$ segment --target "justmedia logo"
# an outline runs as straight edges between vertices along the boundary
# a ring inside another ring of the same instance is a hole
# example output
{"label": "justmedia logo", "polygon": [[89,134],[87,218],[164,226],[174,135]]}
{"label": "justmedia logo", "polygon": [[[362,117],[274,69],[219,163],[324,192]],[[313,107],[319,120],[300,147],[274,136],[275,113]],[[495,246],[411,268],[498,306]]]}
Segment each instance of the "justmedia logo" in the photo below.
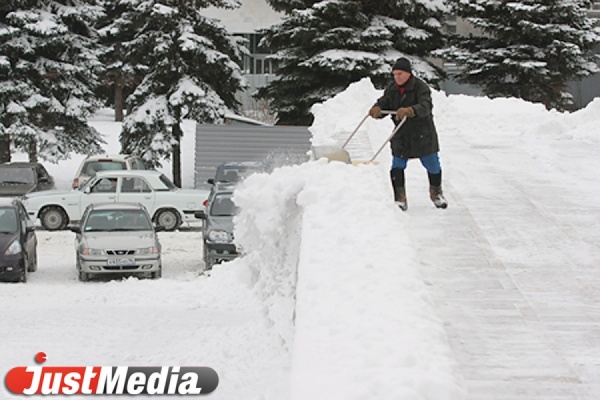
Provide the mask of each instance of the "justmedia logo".
{"label": "justmedia logo", "polygon": [[[217,387],[219,378],[216,372],[210,367],[174,366],[136,367],[126,366],[20,366],[11,369],[6,375],[5,384],[8,390],[14,394],[31,395],[204,395],[213,392]],[[40,352],[34,357],[37,363],[42,364],[47,360],[46,353]]]}

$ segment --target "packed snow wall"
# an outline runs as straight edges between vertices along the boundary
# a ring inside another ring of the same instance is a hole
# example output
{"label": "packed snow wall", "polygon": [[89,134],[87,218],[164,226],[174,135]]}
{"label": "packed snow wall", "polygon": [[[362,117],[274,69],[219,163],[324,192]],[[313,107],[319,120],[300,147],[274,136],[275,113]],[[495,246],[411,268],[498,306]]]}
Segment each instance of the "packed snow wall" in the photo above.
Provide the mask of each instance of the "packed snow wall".
{"label": "packed snow wall", "polygon": [[[291,364],[290,385],[291,399],[372,399],[391,398],[414,399],[461,399],[463,395],[462,382],[456,371],[444,329],[422,280],[407,232],[402,226],[402,214],[391,201],[382,171],[378,166],[355,166],[321,160],[277,169],[271,174],[253,174],[235,190],[234,200],[241,210],[236,220],[236,239],[245,251],[244,262],[251,274],[256,293],[264,300],[267,316],[290,350]],[[390,224],[389,220],[397,220],[398,224]]]}

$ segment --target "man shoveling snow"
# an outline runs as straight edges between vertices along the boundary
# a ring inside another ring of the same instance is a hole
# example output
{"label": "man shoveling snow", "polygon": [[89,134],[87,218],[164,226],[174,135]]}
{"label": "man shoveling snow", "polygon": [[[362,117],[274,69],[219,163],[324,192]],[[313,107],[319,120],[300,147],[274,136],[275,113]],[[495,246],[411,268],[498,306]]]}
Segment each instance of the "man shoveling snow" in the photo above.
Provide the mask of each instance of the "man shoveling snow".
{"label": "man shoveling snow", "polygon": [[399,58],[395,63],[392,69],[394,80],[385,90],[383,95],[369,111],[369,115],[374,118],[381,118],[385,116],[381,110],[397,110],[392,116],[395,125],[401,124],[402,119],[407,118],[391,140],[391,145],[393,158],[390,174],[394,192],[394,201],[403,211],[408,208],[405,185],[405,178],[404,174],[409,158],[419,158],[422,164],[427,169],[430,186],[430,198],[436,207],[445,209],[448,204],[443,195],[442,186],[442,172],[439,157],[439,145],[437,133],[433,119],[432,110],[433,106],[430,87],[422,80],[413,75],[410,61],[405,58]]}

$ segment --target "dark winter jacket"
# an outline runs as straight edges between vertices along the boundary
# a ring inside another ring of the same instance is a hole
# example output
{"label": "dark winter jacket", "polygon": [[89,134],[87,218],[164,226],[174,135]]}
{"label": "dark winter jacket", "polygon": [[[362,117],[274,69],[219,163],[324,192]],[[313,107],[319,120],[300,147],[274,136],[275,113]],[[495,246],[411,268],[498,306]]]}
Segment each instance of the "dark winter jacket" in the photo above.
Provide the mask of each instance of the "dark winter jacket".
{"label": "dark winter jacket", "polygon": [[[394,81],[386,88],[382,97],[377,100],[376,105],[383,110],[390,110],[394,111],[401,107],[412,107],[415,113],[414,117],[408,119],[394,136],[391,141],[392,155],[404,158],[419,158],[439,151],[439,145],[437,133],[433,119],[432,110],[433,106],[430,87],[423,81],[413,75],[405,85],[405,91],[402,95]],[[393,115],[395,125],[399,123]]]}

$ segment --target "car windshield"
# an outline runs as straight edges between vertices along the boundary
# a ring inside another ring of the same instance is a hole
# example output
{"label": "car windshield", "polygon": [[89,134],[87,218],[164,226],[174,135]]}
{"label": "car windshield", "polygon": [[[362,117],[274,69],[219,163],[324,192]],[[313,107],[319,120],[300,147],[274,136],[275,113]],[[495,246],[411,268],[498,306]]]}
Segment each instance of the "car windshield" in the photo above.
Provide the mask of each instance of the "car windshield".
{"label": "car windshield", "polygon": [[110,160],[98,160],[96,161],[89,161],[85,163],[82,169],[82,174],[92,177],[95,176],[97,171],[112,170],[123,170],[127,168],[125,162],[116,161]]}
{"label": "car windshield", "polygon": [[77,188],[75,189],[81,191],[85,191],[85,188],[90,185],[93,181],[93,179],[89,179],[83,184]]}
{"label": "car windshield", "polygon": [[237,209],[231,197],[231,193],[225,193],[221,194],[217,194],[213,200],[210,209],[210,214],[214,216],[233,216]]}
{"label": "car windshield", "polygon": [[15,209],[8,207],[0,207],[0,233],[13,233],[17,232],[18,228],[17,217]]}
{"label": "car windshield", "polygon": [[117,231],[141,231],[152,230],[152,226],[148,216],[141,210],[97,210],[91,212],[85,223],[83,230],[84,232]]}
{"label": "car windshield", "polygon": [[33,168],[29,168],[25,167],[21,168],[15,167],[8,167],[4,168],[0,168],[0,183],[9,184],[28,184],[35,183],[35,176]]}
{"label": "car windshield", "polygon": [[245,165],[241,164],[240,165],[234,166],[229,165],[227,166],[220,166],[217,170],[215,176],[215,181],[222,182],[237,182],[251,174],[260,171],[265,168],[259,164],[249,164]]}

